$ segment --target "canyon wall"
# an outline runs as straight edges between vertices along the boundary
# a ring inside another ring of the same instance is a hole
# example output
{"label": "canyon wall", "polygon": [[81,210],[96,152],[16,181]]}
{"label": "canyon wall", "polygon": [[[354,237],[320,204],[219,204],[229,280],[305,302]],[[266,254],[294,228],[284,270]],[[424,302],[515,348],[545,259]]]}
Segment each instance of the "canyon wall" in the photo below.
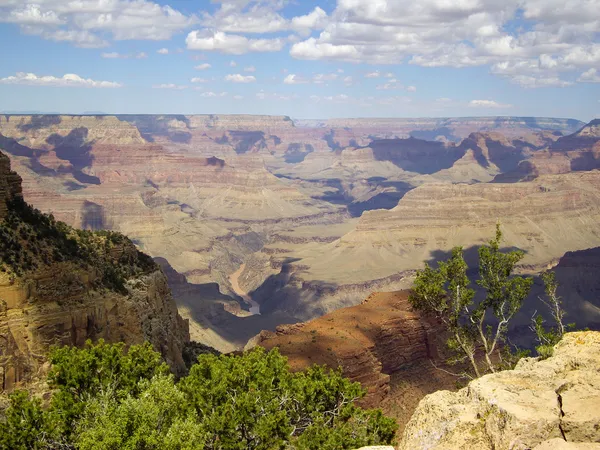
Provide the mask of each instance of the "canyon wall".
{"label": "canyon wall", "polygon": [[[30,208],[20,200],[20,179],[10,168],[7,157],[0,153],[0,177],[2,214],[0,214],[0,270],[0,389],[10,391],[22,383],[43,377],[48,352],[53,345],[83,345],[87,339],[96,340],[102,338],[110,342],[124,342],[129,345],[149,341],[177,373],[184,369],[182,353],[184,344],[189,341],[188,323],[180,317],[163,273],[149,257],[140,253],[129,239],[115,233],[94,233],[75,230]],[[7,205],[6,198],[14,200]]]}

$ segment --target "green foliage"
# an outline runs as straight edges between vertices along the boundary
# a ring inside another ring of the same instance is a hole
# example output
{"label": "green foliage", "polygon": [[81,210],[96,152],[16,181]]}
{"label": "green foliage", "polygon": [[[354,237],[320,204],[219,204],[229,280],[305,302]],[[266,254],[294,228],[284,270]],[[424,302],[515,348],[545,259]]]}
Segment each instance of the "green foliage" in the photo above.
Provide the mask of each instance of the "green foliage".
{"label": "green foliage", "polygon": [[[415,309],[434,315],[444,323],[450,334],[448,346],[457,355],[449,362],[461,362],[468,359],[476,376],[480,376],[482,372],[475,358],[476,351],[482,348],[487,371],[493,372],[504,367],[502,363],[511,360],[498,354],[500,344],[504,342],[509,322],[520,309],[532,286],[533,279],[513,275],[515,267],[525,254],[520,251],[501,252],[502,231],[497,224],[495,238],[479,249],[479,278],[476,283],[485,290],[485,298],[475,303],[475,291],[469,287],[470,281],[467,275],[468,268],[463,257],[463,249],[459,247],[454,248],[448,261],[439,263],[436,270],[426,264],[425,268],[417,273],[413,289],[409,299]],[[492,325],[488,325],[487,317],[493,315]],[[493,354],[500,363],[493,362]]]}
{"label": "green foliage", "polygon": [[565,325],[563,321],[566,314],[562,306],[562,299],[557,295],[558,283],[555,277],[555,272],[547,271],[542,274],[542,279],[545,286],[546,299],[539,298],[547,306],[555,326],[546,328],[544,318],[536,313],[532,319],[532,324],[531,329],[535,332],[539,345],[535,347],[538,355],[541,359],[546,359],[553,355],[554,347],[562,338],[567,329],[573,328],[574,324]]}
{"label": "green foliage", "polygon": [[[0,224],[0,270],[12,272],[15,276],[22,276],[26,273],[54,263],[69,262],[84,267],[94,267],[101,275],[98,284],[113,290],[126,293],[125,280],[134,276],[156,270],[157,266],[149,256],[137,251],[126,237],[118,233],[109,231],[91,231],[75,229],[60,221],[56,221],[52,215],[44,214],[27,204],[19,197],[10,202],[8,215]],[[115,247],[129,247],[130,251],[112,252]]]}
{"label": "green foliage", "polygon": [[365,411],[354,404],[365,394],[358,383],[353,383],[341,376],[341,372],[315,366],[303,372],[291,373],[286,359],[275,350],[268,352],[259,347],[241,356],[201,354],[187,377],[176,382],[156,352],[148,345],[132,346],[126,353],[123,344],[111,345],[101,342],[96,345],[88,343],[85,349],[63,348],[53,350],[51,360],[53,365],[49,377],[50,384],[55,390],[48,409],[42,409],[39,402],[29,400],[24,392],[17,394],[6,414],[6,421],[0,423],[0,449],[26,449],[75,448],[84,450],[151,449],[185,450],[190,449],[351,449],[366,445],[389,444],[393,439],[398,424],[375,410]]}
{"label": "green foliage", "polygon": [[10,406],[7,411],[6,416],[4,421],[0,421],[0,449],[5,450],[27,450],[32,449],[36,450],[45,448],[41,438],[48,432],[48,423],[47,418],[42,408],[39,399],[30,399],[27,391],[17,391],[10,395]]}

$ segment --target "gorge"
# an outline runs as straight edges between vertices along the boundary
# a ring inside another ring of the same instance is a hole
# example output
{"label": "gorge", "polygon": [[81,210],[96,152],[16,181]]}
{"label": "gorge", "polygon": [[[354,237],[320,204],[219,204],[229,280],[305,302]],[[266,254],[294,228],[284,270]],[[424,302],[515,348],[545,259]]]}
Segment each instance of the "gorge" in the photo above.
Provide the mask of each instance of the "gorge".
{"label": "gorge", "polygon": [[[21,175],[27,202],[74,227],[115,230],[128,235],[139,249],[153,256],[165,272],[182,316],[189,320],[191,337],[223,351],[240,349],[261,330],[274,330],[277,325],[312,319],[342,307],[356,305],[374,291],[393,291],[410,287],[413,274],[426,261],[436,261],[457,244],[469,249],[468,254],[491,237],[496,221],[501,220],[507,242],[527,252],[520,271],[531,274],[556,265],[565,252],[600,246],[598,176],[593,150],[600,137],[595,122],[587,125],[574,120],[541,118],[394,119],[295,121],[285,116],[206,115],[122,116],[32,116],[4,115],[0,117],[0,149],[10,157],[14,169]],[[545,167],[520,176],[525,167],[541,167]],[[564,157],[576,162],[565,165]]]}

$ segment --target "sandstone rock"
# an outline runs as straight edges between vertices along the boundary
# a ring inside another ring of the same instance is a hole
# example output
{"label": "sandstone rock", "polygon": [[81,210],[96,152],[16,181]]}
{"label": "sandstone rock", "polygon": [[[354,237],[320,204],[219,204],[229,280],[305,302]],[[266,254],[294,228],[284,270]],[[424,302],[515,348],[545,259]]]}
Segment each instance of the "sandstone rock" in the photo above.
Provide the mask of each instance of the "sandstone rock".
{"label": "sandstone rock", "polygon": [[559,438],[555,438],[544,442],[534,447],[534,450],[595,450],[600,449],[600,443],[576,443],[568,442],[563,439]]}
{"label": "sandstone rock", "polygon": [[600,401],[600,374],[597,369],[600,363],[600,332],[576,332],[566,334],[562,341],[557,345],[553,356],[544,361],[528,358],[520,361],[515,370],[491,374],[473,381],[465,388],[456,393],[440,391],[425,397],[420,403],[404,432],[399,449],[446,449],[457,448],[482,449],[526,449],[556,438],[572,443],[600,443],[600,411],[596,408]]}
{"label": "sandstone rock", "polygon": [[[163,272],[151,262],[138,271],[138,276],[126,280],[125,292],[109,289],[99,281],[102,271],[101,264],[139,264],[138,252],[131,241],[124,238],[108,243],[100,236],[94,236],[98,241],[97,259],[74,258],[46,259],[33,269],[28,269],[19,274],[3,270],[0,275],[0,391],[13,389],[22,383],[44,377],[48,351],[52,345],[83,345],[87,339],[96,340],[102,338],[110,342],[124,342],[129,345],[149,341],[162,355],[175,371],[180,372],[184,369],[182,350],[189,337],[188,323],[180,317]],[[10,168],[4,155],[0,154],[0,206],[6,206],[5,200],[20,193],[20,179]],[[48,239],[44,245],[51,245],[56,242]]]}

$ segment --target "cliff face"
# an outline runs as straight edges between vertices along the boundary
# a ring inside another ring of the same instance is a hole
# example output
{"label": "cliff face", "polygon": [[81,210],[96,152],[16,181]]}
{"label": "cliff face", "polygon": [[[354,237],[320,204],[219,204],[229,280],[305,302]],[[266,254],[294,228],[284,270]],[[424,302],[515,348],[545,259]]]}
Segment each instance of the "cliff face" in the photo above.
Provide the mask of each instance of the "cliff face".
{"label": "cliff face", "polygon": [[6,157],[0,153],[0,186],[6,186],[0,205],[4,205],[4,212],[0,216],[0,389],[11,390],[20,383],[43,375],[47,353],[52,345],[83,345],[87,339],[95,340],[102,338],[110,342],[141,343],[147,340],[161,353],[175,371],[183,369],[182,350],[184,343],[189,341],[188,323],[180,317],[163,273],[149,257],[137,251],[132,242],[117,233],[104,232],[94,233],[74,229],[29,207],[19,197],[19,178],[9,168]]}
{"label": "cliff face", "polygon": [[391,293],[376,293],[371,295],[359,305],[341,309],[305,323],[279,326],[275,332],[262,331],[248,346],[259,345],[269,349],[276,347],[286,356],[293,370],[302,370],[313,364],[324,364],[332,368],[342,367],[344,376],[361,383],[368,392],[363,404],[372,407],[380,407],[397,419],[402,427],[409,419],[415,406],[424,395],[440,389],[452,389],[456,380],[442,371],[436,370],[431,362],[443,366],[445,346],[444,336],[438,323],[411,310],[406,291]]}
{"label": "cliff face", "polygon": [[600,402],[600,332],[578,332],[567,334],[556,347],[552,357],[542,362],[529,358],[520,361],[515,370],[487,375],[470,383],[467,387],[455,393],[440,391],[425,397],[420,403],[406,428],[399,448],[403,450],[468,448],[473,450],[504,449],[524,449],[581,448],[600,442],[600,413],[597,407]]}
{"label": "cliff face", "polygon": [[15,196],[20,196],[22,191],[21,184],[21,179],[18,174],[10,170],[10,159],[1,153],[0,154],[0,221],[6,216],[8,208],[8,204]]}

